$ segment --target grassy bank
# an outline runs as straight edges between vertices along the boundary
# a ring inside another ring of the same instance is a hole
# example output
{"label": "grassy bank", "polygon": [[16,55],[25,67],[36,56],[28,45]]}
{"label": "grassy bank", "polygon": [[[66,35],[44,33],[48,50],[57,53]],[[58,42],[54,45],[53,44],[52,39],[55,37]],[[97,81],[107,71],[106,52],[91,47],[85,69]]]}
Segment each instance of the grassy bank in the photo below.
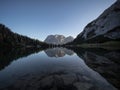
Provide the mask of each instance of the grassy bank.
{"label": "grassy bank", "polygon": [[98,43],[86,43],[74,45],[77,47],[86,48],[98,48],[111,49],[111,50],[114,49],[120,49],[120,41],[108,41],[110,42]]}

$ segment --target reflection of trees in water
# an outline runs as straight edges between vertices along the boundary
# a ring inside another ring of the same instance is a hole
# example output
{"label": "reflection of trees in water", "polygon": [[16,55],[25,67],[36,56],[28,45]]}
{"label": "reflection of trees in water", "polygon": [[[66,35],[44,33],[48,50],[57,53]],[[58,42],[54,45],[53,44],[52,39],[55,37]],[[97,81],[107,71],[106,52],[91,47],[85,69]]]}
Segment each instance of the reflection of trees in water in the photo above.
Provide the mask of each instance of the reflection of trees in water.
{"label": "reflection of trees in water", "polygon": [[9,62],[13,62],[12,61],[22,57],[25,57],[33,53],[40,51],[40,49],[36,48],[0,48],[0,70],[4,68],[5,67],[11,63]]}
{"label": "reflection of trees in water", "polygon": [[73,55],[75,53],[71,50],[69,50],[65,48],[61,48],[57,47],[58,48],[52,48],[45,50],[46,55],[50,57],[62,57],[66,55]]}
{"label": "reflection of trees in water", "polygon": [[[9,65],[13,60],[17,60],[18,58],[25,57],[33,53],[38,52],[44,49],[40,48],[11,48],[1,47],[0,50],[0,70]],[[67,52],[68,55],[72,55],[73,53],[73,51],[65,49],[64,50],[64,51],[59,49],[59,50],[56,51],[58,52],[54,52],[54,50],[52,50],[54,53],[49,52],[52,54],[55,54],[53,56],[57,53],[58,56],[61,56],[66,54]]]}
{"label": "reflection of trees in water", "polygon": [[[86,64],[94,70],[101,74],[103,77],[107,79],[107,81],[108,81],[114,85],[115,87],[120,88],[120,77],[119,79],[120,73],[119,74],[120,68],[120,64],[119,66],[120,62],[120,51],[116,50],[117,51],[111,51],[99,49],[90,49],[74,48],[75,49],[71,48],[70,49],[74,50],[72,51],[64,48],[60,49],[62,48],[57,49],[59,48],[55,49],[49,49],[45,50],[46,54],[51,56],[52,57],[56,56],[56,54],[58,58],[59,57],[66,55],[65,54],[69,55],[73,55],[75,51],[77,55],[84,60]],[[40,49],[30,48],[15,48],[17,49],[11,48],[0,48],[0,70],[7,66],[8,65],[14,60],[15,60],[21,57],[25,57],[33,53],[40,51]]]}
{"label": "reflection of trees in water", "polygon": [[110,50],[112,51],[101,49],[90,49],[74,48],[75,49],[71,48],[74,52],[76,52],[77,55],[84,60],[87,65],[91,68],[99,73],[104,77],[111,83],[118,88],[120,88],[120,77],[119,79],[120,73],[120,59],[119,61],[120,57],[120,51],[118,50]]}

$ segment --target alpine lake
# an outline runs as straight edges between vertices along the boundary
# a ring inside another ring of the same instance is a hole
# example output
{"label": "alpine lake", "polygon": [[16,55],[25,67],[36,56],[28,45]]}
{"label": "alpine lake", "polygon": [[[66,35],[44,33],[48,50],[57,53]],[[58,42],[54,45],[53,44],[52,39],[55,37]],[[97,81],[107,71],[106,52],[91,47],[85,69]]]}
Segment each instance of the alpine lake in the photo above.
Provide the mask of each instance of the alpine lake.
{"label": "alpine lake", "polygon": [[97,49],[93,49],[73,48],[55,47],[53,48],[43,49],[23,48],[13,48],[4,48],[6,49],[1,48],[0,51],[0,90],[119,90],[120,86],[120,57],[120,51],[118,50],[108,50],[99,48]]}

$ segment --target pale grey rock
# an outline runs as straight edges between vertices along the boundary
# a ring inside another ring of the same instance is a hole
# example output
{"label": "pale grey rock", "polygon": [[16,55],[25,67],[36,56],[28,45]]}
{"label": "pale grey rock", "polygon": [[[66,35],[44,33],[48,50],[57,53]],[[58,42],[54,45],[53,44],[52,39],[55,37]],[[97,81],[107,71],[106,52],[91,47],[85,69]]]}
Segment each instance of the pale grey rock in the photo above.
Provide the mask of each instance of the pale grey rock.
{"label": "pale grey rock", "polygon": [[77,82],[75,84],[74,82],[74,86],[78,89],[76,90],[89,90],[93,85],[90,83],[85,83]]}
{"label": "pale grey rock", "polygon": [[65,44],[74,40],[74,38],[72,36],[66,37],[62,35],[56,35],[58,34],[54,35],[50,35],[43,41],[49,44],[57,44],[55,45],[61,44]]}
{"label": "pale grey rock", "polygon": [[50,35],[45,39],[44,43],[45,42],[49,44],[63,44],[63,42],[65,38],[63,35]]}
{"label": "pale grey rock", "polygon": [[67,43],[73,41],[75,39],[71,36],[69,36],[64,39],[64,43]]}
{"label": "pale grey rock", "polygon": [[91,79],[89,77],[85,76],[83,76],[83,79],[87,80],[85,81],[90,81]]}
{"label": "pale grey rock", "polygon": [[98,37],[98,36],[102,36],[103,38],[106,37],[112,39],[120,39],[120,1],[118,1],[120,0],[116,1],[116,3],[115,3],[110,7],[103,12],[98,18],[91,22],[84,28],[83,32],[82,32],[78,35],[76,39],[78,39],[82,38],[84,40],[88,40]]}
{"label": "pale grey rock", "polygon": [[75,74],[67,74],[65,75],[61,75],[62,80],[63,78],[64,85],[68,85],[73,83],[73,82],[77,80],[77,79]]}

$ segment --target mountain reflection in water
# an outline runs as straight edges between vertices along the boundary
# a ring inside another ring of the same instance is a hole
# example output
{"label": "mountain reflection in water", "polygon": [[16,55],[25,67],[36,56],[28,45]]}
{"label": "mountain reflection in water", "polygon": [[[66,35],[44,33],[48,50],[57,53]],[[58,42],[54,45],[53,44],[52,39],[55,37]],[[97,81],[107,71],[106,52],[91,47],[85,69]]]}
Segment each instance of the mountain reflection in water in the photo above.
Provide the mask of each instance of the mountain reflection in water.
{"label": "mountain reflection in water", "polygon": [[[118,90],[120,81],[119,76],[119,72],[120,68],[118,58],[119,60],[120,55],[119,51],[93,50],[83,49],[79,48],[75,48],[70,50],[63,48],[57,48],[49,49],[42,51],[42,49],[38,49],[41,51],[38,53],[34,53],[39,51],[35,49],[27,49],[23,48],[25,49],[16,49],[8,50],[2,49],[0,52],[0,61],[2,61],[2,63],[0,63],[0,90]],[[49,57],[46,56],[47,53]],[[58,57],[56,58],[51,58],[53,57]],[[76,54],[73,53],[75,52]],[[33,53],[35,54],[30,54]]]}
{"label": "mountain reflection in water", "polygon": [[45,54],[46,52],[47,56],[52,57],[62,57],[66,55],[70,55],[70,56],[74,54],[75,53],[71,50],[65,49],[67,48],[62,48],[56,47],[58,48],[52,48],[45,50]]}

